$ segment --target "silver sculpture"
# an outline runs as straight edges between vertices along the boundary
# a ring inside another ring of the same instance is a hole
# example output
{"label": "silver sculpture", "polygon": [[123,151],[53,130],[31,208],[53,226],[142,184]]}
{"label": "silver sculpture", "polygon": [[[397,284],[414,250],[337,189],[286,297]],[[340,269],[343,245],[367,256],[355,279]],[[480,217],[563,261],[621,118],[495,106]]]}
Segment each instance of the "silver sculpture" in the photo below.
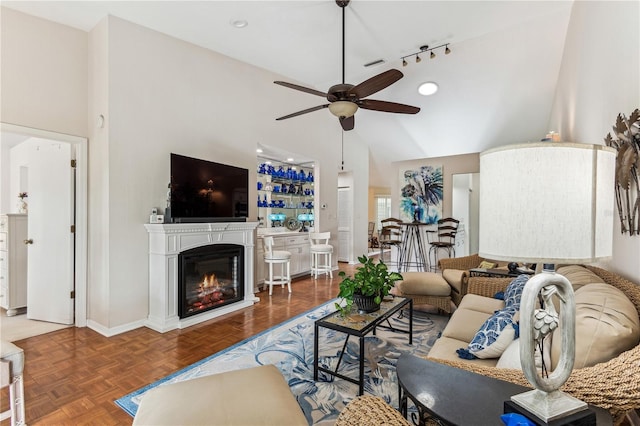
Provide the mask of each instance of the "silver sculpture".
{"label": "silver sculpture", "polygon": [[[511,400],[546,422],[573,414],[588,408],[586,403],[559,390],[569,377],[573,369],[575,358],[575,305],[573,289],[569,281],[563,276],[546,269],[541,273],[531,278],[524,287],[521,299],[520,316],[520,358],[524,374],[535,390],[512,396]],[[558,364],[551,374],[545,377],[537,371],[534,357],[535,347],[558,326],[558,321],[562,323],[561,333],[562,349]],[[552,301],[553,294],[557,294],[560,304],[560,319]],[[545,304],[543,309],[536,309],[536,303],[540,293]]]}

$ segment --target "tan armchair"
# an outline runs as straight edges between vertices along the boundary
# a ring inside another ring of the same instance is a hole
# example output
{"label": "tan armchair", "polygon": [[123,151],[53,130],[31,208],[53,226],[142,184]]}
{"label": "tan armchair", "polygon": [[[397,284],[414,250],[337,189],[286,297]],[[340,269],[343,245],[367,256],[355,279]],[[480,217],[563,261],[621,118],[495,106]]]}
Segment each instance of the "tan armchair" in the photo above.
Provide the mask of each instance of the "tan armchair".
{"label": "tan armchair", "polygon": [[455,258],[443,258],[438,261],[438,266],[444,278],[452,288],[451,297],[455,305],[458,306],[462,298],[467,292],[469,274],[468,270],[479,266],[481,262],[485,260],[477,254]]}
{"label": "tan armchair", "polygon": [[[499,269],[507,266],[508,262],[486,259],[476,254],[455,258],[444,258],[439,260],[438,266],[442,273],[443,277],[452,288],[451,298],[457,307],[461,300],[469,291],[469,269],[478,268],[483,261],[488,261],[497,265]],[[485,295],[488,297],[493,297],[494,293]]]}

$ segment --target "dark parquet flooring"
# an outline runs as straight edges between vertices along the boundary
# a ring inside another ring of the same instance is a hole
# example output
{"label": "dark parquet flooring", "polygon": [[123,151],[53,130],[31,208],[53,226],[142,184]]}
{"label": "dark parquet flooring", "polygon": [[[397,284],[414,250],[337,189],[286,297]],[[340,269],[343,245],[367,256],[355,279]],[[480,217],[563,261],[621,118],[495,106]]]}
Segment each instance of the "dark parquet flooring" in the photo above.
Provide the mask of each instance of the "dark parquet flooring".
{"label": "dark parquet flooring", "polygon": [[[181,330],[159,333],[144,327],[108,338],[88,328],[69,328],[14,342],[24,350],[26,363],[24,374],[27,425],[131,425],[132,418],[114,404],[114,400],[204,358],[334,298],[338,293],[340,280],[335,270],[333,280],[323,275],[316,280],[306,277],[293,280],[291,295],[286,288],[275,287],[271,298],[266,290],[259,292],[260,302],[251,307]],[[354,266],[340,263],[340,269],[352,274]],[[3,391],[2,410],[6,409],[7,400]],[[9,425],[9,420],[2,422],[2,426]]]}

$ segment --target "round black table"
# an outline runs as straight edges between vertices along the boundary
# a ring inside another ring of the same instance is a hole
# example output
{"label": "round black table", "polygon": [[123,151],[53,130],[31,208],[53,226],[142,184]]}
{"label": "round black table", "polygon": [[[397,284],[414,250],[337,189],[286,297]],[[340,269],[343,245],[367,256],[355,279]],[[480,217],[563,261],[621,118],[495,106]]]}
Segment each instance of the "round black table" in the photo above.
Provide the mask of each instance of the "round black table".
{"label": "round black table", "polygon": [[432,226],[428,224],[419,222],[403,222],[399,224],[403,227],[402,240],[402,244],[400,248],[399,264],[398,267],[399,272],[408,272],[412,267],[419,271],[428,271],[429,267],[428,260],[422,236],[422,229],[426,226]]}
{"label": "round black table", "polygon": [[[435,417],[442,425],[503,425],[499,417],[504,413],[504,402],[509,401],[511,396],[531,389],[508,382],[484,376],[465,370],[452,367],[408,354],[402,354],[398,360],[396,370],[398,379],[400,412],[407,418],[408,398],[414,403],[418,410],[418,418],[413,418],[414,423],[424,426],[426,418]],[[596,413],[597,425],[612,425],[612,419],[608,411],[590,404],[588,408]]]}

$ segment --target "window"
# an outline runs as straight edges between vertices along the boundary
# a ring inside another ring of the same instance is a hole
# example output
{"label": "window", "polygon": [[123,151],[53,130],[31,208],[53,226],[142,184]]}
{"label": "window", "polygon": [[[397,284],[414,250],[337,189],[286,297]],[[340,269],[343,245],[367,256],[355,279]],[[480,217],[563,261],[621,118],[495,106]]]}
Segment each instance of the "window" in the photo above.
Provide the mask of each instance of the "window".
{"label": "window", "polygon": [[376,213],[375,211],[376,223],[376,229],[378,233],[381,228],[381,220],[391,217],[391,196],[376,196],[375,199]]}

